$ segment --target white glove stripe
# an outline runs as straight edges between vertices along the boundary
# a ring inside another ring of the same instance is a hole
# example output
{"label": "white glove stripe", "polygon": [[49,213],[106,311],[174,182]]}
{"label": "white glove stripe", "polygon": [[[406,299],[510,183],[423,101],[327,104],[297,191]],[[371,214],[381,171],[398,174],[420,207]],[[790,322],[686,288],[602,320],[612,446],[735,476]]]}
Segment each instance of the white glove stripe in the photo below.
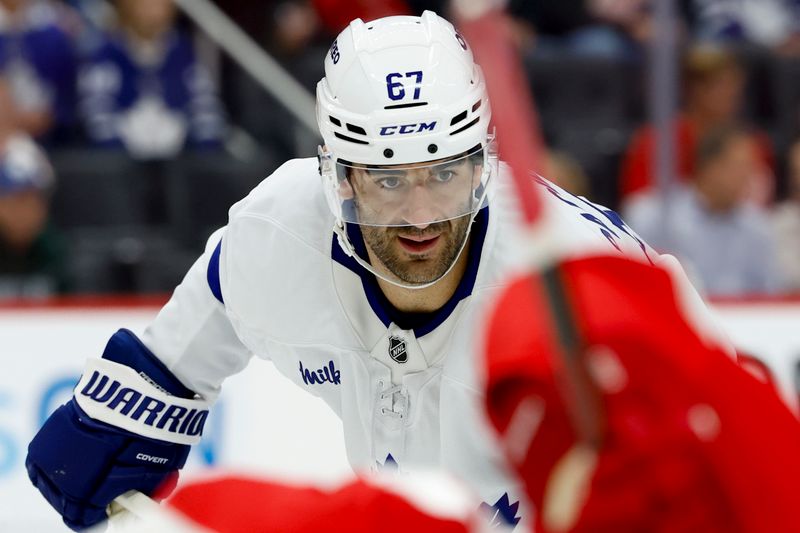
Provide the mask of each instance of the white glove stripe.
{"label": "white glove stripe", "polygon": [[74,392],[76,403],[92,418],[142,436],[178,444],[194,445],[199,442],[208,413],[209,402],[198,399],[185,399],[170,395],[151,384],[130,367],[104,359],[93,358],[88,360],[82,376]]}

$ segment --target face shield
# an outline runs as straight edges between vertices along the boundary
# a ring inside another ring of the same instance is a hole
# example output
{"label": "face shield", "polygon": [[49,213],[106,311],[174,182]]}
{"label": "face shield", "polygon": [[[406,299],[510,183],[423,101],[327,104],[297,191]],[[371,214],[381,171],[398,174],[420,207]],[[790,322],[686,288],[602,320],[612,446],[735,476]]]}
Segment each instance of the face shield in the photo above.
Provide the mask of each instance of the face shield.
{"label": "face shield", "polygon": [[423,227],[476,213],[485,203],[490,179],[497,171],[497,158],[493,141],[489,140],[486,147],[478,146],[469,152],[452,157],[424,163],[404,165],[363,165],[333,160],[332,154],[320,151],[321,170],[327,186],[328,199],[334,212],[342,222],[362,225],[388,227],[407,226]]}

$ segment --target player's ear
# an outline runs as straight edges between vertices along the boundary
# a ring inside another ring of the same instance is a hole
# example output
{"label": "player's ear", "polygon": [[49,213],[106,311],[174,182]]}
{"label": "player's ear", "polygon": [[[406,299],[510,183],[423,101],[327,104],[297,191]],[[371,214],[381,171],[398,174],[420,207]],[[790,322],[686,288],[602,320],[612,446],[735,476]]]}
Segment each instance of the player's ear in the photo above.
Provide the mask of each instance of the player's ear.
{"label": "player's ear", "polygon": [[481,184],[481,180],[483,173],[484,166],[481,162],[480,164],[475,164],[473,170],[473,175],[472,186],[473,190],[477,189]]}
{"label": "player's ear", "polygon": [[355,192],[351,183],[352,175],[354,171],[353,169],[348,169],[348,177],[339,180],[339,189],[338,193],[341,200],[350,200],[354,198]]}

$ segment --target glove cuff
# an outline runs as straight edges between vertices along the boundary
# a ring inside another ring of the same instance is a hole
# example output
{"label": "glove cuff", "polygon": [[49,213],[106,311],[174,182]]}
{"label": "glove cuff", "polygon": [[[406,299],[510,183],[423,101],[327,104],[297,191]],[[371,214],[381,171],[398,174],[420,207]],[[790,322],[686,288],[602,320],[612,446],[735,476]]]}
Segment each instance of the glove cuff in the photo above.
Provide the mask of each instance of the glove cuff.
{"label": "glove cuff", "polygon": [[158,388],[164,389],[169,395],[192,399],[197,395],[185,386],[141,341],[135,334],[124,328],[117,331],[109,340],[103,353],[102,358],[127,366],[135,370],[143,377],[148,380]]}
{"label": "glove cuff", "polygon": [[105,359],[88,359],[82,376],[74,392],[77,404],[91,418],[145,437],[178,444],[194,445],[199,442],[208,413],[209,402],[199,399],[189,399],[173,396],[151,383],[130,367]]}

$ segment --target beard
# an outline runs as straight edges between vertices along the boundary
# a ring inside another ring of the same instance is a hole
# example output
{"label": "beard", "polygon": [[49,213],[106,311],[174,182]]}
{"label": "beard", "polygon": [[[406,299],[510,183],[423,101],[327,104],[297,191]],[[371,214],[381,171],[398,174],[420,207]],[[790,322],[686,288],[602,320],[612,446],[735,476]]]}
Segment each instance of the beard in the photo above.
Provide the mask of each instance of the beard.
{"label": "beard", "polygon": [[[467,235],[468,229],[472,218],[470,214],[452,220],[431,224],[423,230],[412,226],[388,227],[366,226],[361,227],[363,237],[366,244],[382,264],[403,283],[416,284],[430,283],[439,280],[457,260]],[[419,237],[438,235],[442,242],[429,253],[411,255],[401,249],[398,239],[401,235]]]}

